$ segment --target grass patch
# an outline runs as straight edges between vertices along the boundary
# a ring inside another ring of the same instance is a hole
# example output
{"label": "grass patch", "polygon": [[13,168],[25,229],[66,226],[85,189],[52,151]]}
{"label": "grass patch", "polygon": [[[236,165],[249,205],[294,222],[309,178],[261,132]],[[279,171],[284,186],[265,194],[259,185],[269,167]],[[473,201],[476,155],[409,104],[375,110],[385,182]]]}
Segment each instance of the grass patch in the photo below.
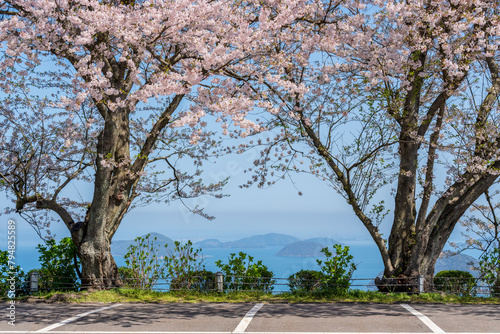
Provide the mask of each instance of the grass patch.
{"label": "grass patch", "polygon": [[375,291],[352,290],[343,295],[304,293],[278,293],[274,294],[254,291],[219,293],[204,293],[188,291],[166,292],[119,288],[105,291],[59,292],[42,293],[30,296],[21,297],[17,300],[30,302],[67,303],[170,303],[240,303],[253,302],[276,303],[324,303],[341,302],[364,303],[399,303],[403,302],[422,303],[446,303],[469,304],[500,304],[500,298],[471,297],[437,293],[412,294],[400,293],[383,293]]}

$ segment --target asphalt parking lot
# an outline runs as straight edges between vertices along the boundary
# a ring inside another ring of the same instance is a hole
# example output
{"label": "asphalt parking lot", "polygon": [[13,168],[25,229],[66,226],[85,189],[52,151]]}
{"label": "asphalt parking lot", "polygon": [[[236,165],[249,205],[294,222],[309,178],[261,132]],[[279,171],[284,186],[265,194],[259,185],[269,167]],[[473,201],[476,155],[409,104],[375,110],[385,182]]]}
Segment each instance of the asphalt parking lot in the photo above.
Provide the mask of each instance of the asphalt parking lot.
{"label": "asphalt parking lot", "polygon": [[209,333],[295,333],[480,333],[500,333],[500,305],[454,305],[432,304],[362,304],[340,303],[308,304],[194,304],[187,303],[173,304],[22,304],[15,304],[15,326],[9,323],[9,304],[5,304],[5,316],[0,325],[0,333],[101,333],[105,334],[134,333],[178,333],[182,334]]}

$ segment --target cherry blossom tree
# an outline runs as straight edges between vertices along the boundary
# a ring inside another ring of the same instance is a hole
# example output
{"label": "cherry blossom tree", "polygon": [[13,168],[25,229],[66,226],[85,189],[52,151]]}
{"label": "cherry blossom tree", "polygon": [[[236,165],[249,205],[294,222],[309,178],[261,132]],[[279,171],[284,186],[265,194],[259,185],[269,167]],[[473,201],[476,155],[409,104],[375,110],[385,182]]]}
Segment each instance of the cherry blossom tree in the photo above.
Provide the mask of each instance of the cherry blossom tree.
{"label": "cherry blossom tree", "polygon": [[[57,214],[70,231],[82,263],[82,285],[99,289],[121,284],[116,265],[110,253],[110,242],[124,216],[141,193],[156,193],[162,191],[174,199],[217,191],[221,184],[203,185],[199,178],[199,166],[215,144],[206,128],[205,111],[194,102],[203,103],[203,98],[197,98],[202,85],[218,80],[225,70],[251,57],[267,52],[275,31],[291,22],[308,8],[306,1],[219,1],[149,0],[145,1],[93,0],[7,0],[0,3],[0,37],[2,50],[0,64],[0,84],[7,96],[2,107],[2,186],[12,194],[18,212],[24,213],[46,208]],[[240,129],[239,134],[244,136],[260,130],[259,125],[245,117],[255,103],[243,97],[227,95],[216,112]],[[69,183],[86,182],[93,184],[92,199],[78,201],[62,196]],[[42,97],[32,104],[29,97],[19,99],[14,96],[35,92],[28,78],[23,93],[13,81],[46,74],[45,85],[35,90]],[[191,174],[179,170],[181,159],[192,158]],[[245,63],[245,71],[251,72],[251,64]]]}
{"label": "cherry blossom tree", "polygon": [[[456,224],[465,212],[498,179],[500,130],[498,126],[500,82],[499,71],[500,15],[496,1],[447,1],[419,0],[390,2],[376,1],[323,1],[313,15],[299,19],[293,26],[287,26],[290,38],[279,40],[273,60],[268,61],[257,75],[233,72],[233,79],[241,84],[238,91],[260,99],[269,127],[280,131],[279,135],[267,145],[253,167],[254,177],[249,182],[264,188],[291,171],[310,173],[331,184],[346,199],[377,245],[383,259],[385,278],[399,277],[433,276],[435,264]],[[387,240],[381,233],[380,224],[389,213],[377,192],[392,187],[394,202],[390,235]],[[387,282],[383,279],[378,281],[381,287]]]}

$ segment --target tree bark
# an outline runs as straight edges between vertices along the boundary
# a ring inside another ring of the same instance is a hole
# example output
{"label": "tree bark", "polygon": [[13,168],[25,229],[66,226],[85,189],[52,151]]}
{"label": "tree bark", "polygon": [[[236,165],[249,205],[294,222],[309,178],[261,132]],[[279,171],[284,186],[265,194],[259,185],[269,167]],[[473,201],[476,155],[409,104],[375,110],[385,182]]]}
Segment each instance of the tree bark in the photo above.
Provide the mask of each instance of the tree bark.
{"label": "tree bark", "polygon": [[420,147],[418,135],[416,135],[418,130],[418,117],[420,105],[420,97],[423,83],[423,79],[418,75],[424,70],[424,64],[427,56],[426,52],[414,51],[410,56],[412,60],[420,62],[421,66],[408,76],[411,82],[411,89],[406,96],[402,112],[403,116],[399,122],[401,128],[399,139],[399,157],[400,161],[399,168],[398,183],[395,201],[394,218],[389,240],[389,253],[393,269],[385,268],[384,276],[389,277],[398,276],[402,274],[409,260],[411,248],[415,240],[415,222],[417,214],[415,193],[416,189],[416,179],[418,164],[418,151]]}
{"label": "tree bark", "polygon": [[82,265],[82,289],[98,290],[121,286],[122,282],[118,272],[118,268],[111,253],[110,243],[103,234],[85,238],[78,248],[78,252]]}
{"label": "tree bark", "polygon": [[400,173],[398,179],[397,193],[395,199],[394,219],[389,238],[389,253],[393,267],[391,272],[390,268],[385,268],[384,277],[390,277],[402,275],[405,267],[409,260],[412,245],[414,244],[415,232],[416,207],[415,198],[417,159],[418,157],[416,144],[412,143],[408,143],[409,139],[402,138],[400,148]]}

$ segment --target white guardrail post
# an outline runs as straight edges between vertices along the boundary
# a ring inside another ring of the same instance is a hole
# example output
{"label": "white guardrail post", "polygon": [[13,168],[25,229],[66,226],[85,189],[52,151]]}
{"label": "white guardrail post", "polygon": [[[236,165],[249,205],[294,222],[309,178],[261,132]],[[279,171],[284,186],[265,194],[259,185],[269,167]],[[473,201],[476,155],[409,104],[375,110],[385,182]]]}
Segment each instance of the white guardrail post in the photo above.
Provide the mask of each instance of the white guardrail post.
{"label": "white guardrail post", "polygon": [[418,281],[419,289],[419,293],[424,293],[424,289],[425,279],[423,275],[418,275]]}
{"label": "white guardrail post", "polygon": [[30,291],[31,293],[35,293],[38,292],[39,286],[39,275],[38,271],[32,271],[30,275]]}
{"label": "white guardrail post", "polygon": [[216,275],[216,291],[219,292],[223,292],[223,273],[221,272],[217,272]]}

